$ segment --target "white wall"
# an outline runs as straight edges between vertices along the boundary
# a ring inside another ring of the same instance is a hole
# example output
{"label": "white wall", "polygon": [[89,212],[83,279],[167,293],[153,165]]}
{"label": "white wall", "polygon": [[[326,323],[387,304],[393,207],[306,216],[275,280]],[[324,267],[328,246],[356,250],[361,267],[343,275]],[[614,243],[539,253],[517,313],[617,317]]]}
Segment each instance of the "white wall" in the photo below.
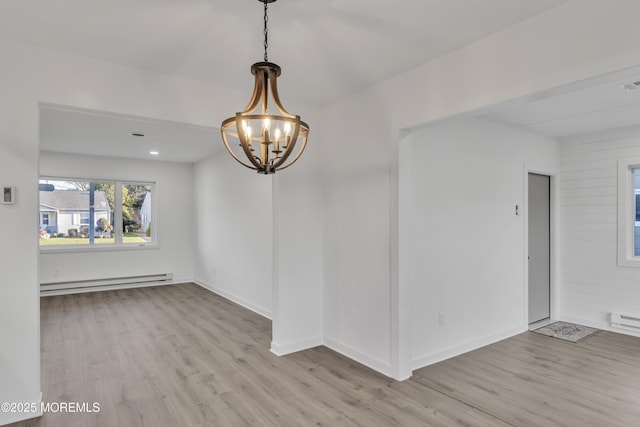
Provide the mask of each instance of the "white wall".
{"label": "white wall", "polygon": [[[322,147],[324,143],[322,129],[318,126],[311,129],[309,143],[302,157],[292,167],[277,173],[274,177],[274,280],[273,303],[274,307],[273,332],[271,351],[276,354],[282,355],[321,345],[323,341],[323,293],[324,279],[323,226]],[[315,118],[313,123],[320,123]]]}
{"label": "white wall", "polygon": [[[399,265],[396,201],[399,193],[397,164],[400,130],[413,128],[457,115],[470,114],[482,108],[616,71],[640,65],[640,29],[633,15],[640,13],[640,3],[632,0],[574,0],[386,81],[325,107],[323,126],[331,137],[323,140],[325,168],[325,341],[327,345],[381,372],[403,378],[409,374],[398,367],[411,365],[409,350],[399,355],[399,349],[406,349],[411,323],[402,313],[411,309],[403,306],[393,306],[390,296],[406,295],[408,284],[401,282],[402,272],[392,267]],[[494,333],[488,328],[482,334]],[[429,354],[439,350],[431,348]]]}
{"label": "white wall", "polygon": [[632,333],[610,327],[608,314],[612,312],[640,314],[640,269],[631,267],[617,267],[617,159],[640,156],[640,129],[630,133],[626,134],[594,135],[563,140],[559,148],[560,178],[560,270],[559,275],[561,283],[560,306],[561,319],[568,321],[623,333]]}
{"label": "white wall", "polygon": [[61,153],[40,152],[40,172],[42,176],[151,182],[156,182],[154,194],[157,212],[155,212],[158,236],[159,247],[152,249],[100,252],[87,251],[68,253],[56,253],[41,251],[40,264],[40,282],[45,283],[72,280],[82,280],[125,276],[164,273],[173,273],[175,283],[193,281],[194,239],[196,235],[195,216],[193,208],[193,165],[156,161],[132,160]]}
{"label": "white wall", "polygon": [[325,344],[329,347],[389,375],[391,369],[390,280],[390,159],[393,137],[388,118],[375,108],[380,101],[368,92],[345,100],[327,110],[325,120],[326,129],[332,129],[330,138],[324,140],[325,178],[324,219],[325,260],[324,319]]}
{"label": "white wall", "polygon": [[283,355],[322,344],[323,265],[322,240],[322,190],[320,168],[320,133],[315,131],[303,156],[292,168],[267,176],[253,172],[236,163],[225,151],[195,164],[194,178],[196,222],[198,229],[207,231],[197,234],[196,282],[256,312],[273,319],[273,333],[271,349],[275,354]]}
{"label": "white wall", "polygon": [[225,150],[194,165],[195,213],[195,224],[199,231],[196,236],[197,247],[196,251],[195,278],[198,283],[224,296],[269,318],[272,318],[273,228],[272,177],[258,174],[238,164]]}
{"label": "white wall", "polygon": [[[5,66],[0,79],[0,91],[4,94],[0,99],[0,114],[4,118],[0,127],[0,186],[16,186],[16,205],[0,205],[0,231],[4,237],[0,249],[0,267],[2,271],[0,283],[0,336],[0,402],[38,402],[40,397],[39,340],[39,304],[38,273],[38,239],[34,231],[38,225],[36,214],[38,208],[37,179],[38,148],[36,143],[38,132],[38,107],[20,95],[16,81],[21,77],[15,73],[8,73]],[[0,413],[0,425],[23,418],[22,414]]]}
{"label": "white wall", "polygon": [[[397,264],[398,252],[394,249],[393,200],[396,194],[391,159],[397,159],[398,130],[411,127],[607,73],[640,65],[639,28],[636,17],[640,14],[640,3],[634,0],[574,0],[322,109],[322,120],[314,121],[311,106],[287,105],[322,131],[324,182],[324,227],[325,337],[328,344],[386,373],[392,367],[395,337],[412,326],[405,320],[393,324],[391,317],[400,310],[391,308],[389,296],[406,285],[398,281],[390,265]],[[229,105],[245,106],[251,88],[241,92],[8,41],[0,40],[3,66],[0,70],[0,113],[3,119],[0,129],[0,178],[4,184],[17,186],[18,205],[2,208],[3,240],[0,250],[4,275],[0,295],[0,324],[13,326],[0,332],[0,401],[35,401],[39,398],[38,259],[37,236],[25,240],[22,231],[37,228],[37,222],[38,130],[38,101],[201,125],[221,122],[229,113]],[[13,419],[10,414],[0,414],[0,425]]]}
{"label": "white wall", "polygon": [[[0,289],[0,324],[13,326],[0,332],[0,401],[19,402],[37,402],[40,398],[39,346],[38,240],[36,232],[32,238],[25,238],[24,230],[34,230],[38,225],[37,215],[38,205],[38,110],[40,102],[104,111],[205,126],[222,122],[229,114],[245,105],[251,94],[250,81],[245,91],[238,91],[181,78],[153,73],[90,58],[35,47],[7,40],[0,40],[0,53],[3,59],[3,66],[0,70],[0,110],[3,120],[0,130],[0,180],[2,184],[17,186],[18,204],[1,208],[3,241],[0,245],[3,273],[2,285]],[[314,108],[299,104],[287,102],[287,107],[314,123]],[[0,425],[35,414],[0,414]],[[293,204],[291,215],[297,214]]]}
{"label": "white wall", "polygon": [[[526,286],[525,282],[524,165],[545,165],[549,170],[557,167],[557,141],[479,119],[466,119],[415,132],[412,136],[412,193],[410,211],[404,219],[410,221],[409,278],[411,282],[413,362],[414,369],[526,330],[525,303]],[[439,325],[440,312],[444,317],[444,325]],[[518,204],[521,215],[514,214]]]}

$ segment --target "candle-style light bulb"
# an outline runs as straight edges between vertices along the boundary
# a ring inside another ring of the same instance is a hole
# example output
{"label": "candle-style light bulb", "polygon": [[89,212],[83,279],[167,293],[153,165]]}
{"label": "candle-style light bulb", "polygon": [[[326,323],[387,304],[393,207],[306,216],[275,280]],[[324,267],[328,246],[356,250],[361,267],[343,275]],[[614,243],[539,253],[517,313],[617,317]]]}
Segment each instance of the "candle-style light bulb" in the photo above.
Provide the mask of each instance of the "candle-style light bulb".
{"label": "candle-style light bulb", "polygon": [[280,128],[276,128],[275,131],[274,149],[274,153],[278,154],[280,151],[280,145],[281,132]]}
{"label": "candle-style light bulb", "polygon": [[291,136],[291,125],[289,122],[285,122],[284,125],[284,133],[285,135],[283,149],[285,149],[286,150],[290,142]]}
{"label": "candle-style light bulb", "polygon": [[250,151],[253,151],[252,144],[251,135],[252,137],[252,131],[251,127],[247,125],[247,126],[244,127],[245,134],[246,136],[248,148],[252,150]]}
{"label": "candle-style light bulb", "polygon": [[263,121],[263,128],[264,130],[268,130],[270,129],[270,125],[271,123],[269,118],[265,118]]}

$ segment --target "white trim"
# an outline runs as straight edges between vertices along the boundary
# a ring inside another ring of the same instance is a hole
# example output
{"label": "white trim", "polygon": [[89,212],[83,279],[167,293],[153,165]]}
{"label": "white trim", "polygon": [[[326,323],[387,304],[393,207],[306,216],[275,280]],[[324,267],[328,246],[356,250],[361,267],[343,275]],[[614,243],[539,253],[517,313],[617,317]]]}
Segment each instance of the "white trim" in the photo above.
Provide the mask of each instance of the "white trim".
{"label": "white trim", "polygon": [[440,362],[460,355],[511,337],[527,331],[528,330],[527,325],[523,325],[516,328],[470,341],[466,343],[448,348],[444,350],[414,358],[412,364],[414,370]]}
{"label": "white trim", "polygon": [[279,198],[279,174],[271,175],[272,201],[272,243],[271,258],[272,268],[271,283],[272,313],[271,317],[272,323],[272,341],[271,348],[273,353],[274,347],[274,342],[281,341],[280,301],[279,260],[279,218],[278,214]]}
{"label": "white trim", "polygon": [[[102,245],[97,244],[67,245],[39,245],[40,253],[67,253],[93,251],[115,251],[150,248],[158,248],[160,243],[158,230],[160,226],[157,197],[158,193],[157,181],[153,180],[144,181],[136,180],[116,180],[109,178],[63,177],[48,175],[39,175],[39,180],[68,182],[73,181],[78,181],[98,183],[109,183],[114,185],[114,201],[115,207],[113,211],[114,219],[113,229],[114,233],[114,243]],[[122,204],[123,192],[121,188],[125,185],[132,185],[151,186],[152,199],[151,204],[151,213],[152,221],[156,223],[151,229],[151,242],[123,243],[124,230],[122,224]],[[56,209],[56,226],[60,226],[59,211],[72,212],[72,225],[88,225],[81,222],[80,215],[85,211],[75,211],[71,209]],[[106,212],[111,212],[110,208],[106,210],[99,209],[95,211]],[[41,205],[48,206],[40,202],[40,197],[38,197],[39,210]]]}
{"label": "white trim", "polygon": [[35,400],[31,402],[20,402],[26,404],[36,404],[37,411],[31,412],[15,412],[17,413],[0,412],[0,426],[8,425],[11,424],[36,418],[43,416],[42,409],[42,392],[39,392],[39,399]]}
{"label": "white trim", "polygon": [[123,211],[122,213],[123,196],[122,183],[117,182],[113,184],[114,186],[114,222],[113,226],[114,236],[114,246],[123,246],[123,235],[124,231],[123,224]]}
{"label": "white trim", "polygon": [[390,356],[393,379],[404,380],[412,376],[411,362],[412,358],[412,314],[410,260],[409,255],[412,251],[413,230],[411,229],[412,205],[412,133],[408,132],[399,132],[398,140],[392,150],[393,158],[390,163],[394,166],[391,173],[390,246],[390,323],[391,327]]}
{"label": "white trim", "polygon": [[270,351],[274,354],[278,356],[283,356],[316,347],[323,345],[323,340],[321,336],[312,337],[292,342],[281,344],[272,341]]}
{"label": "white trim", "polygon": [[200,279],[195,278],[192,282],[224,298],[233,302],[258,314],[270,320],[271,320],[272,316],[272,312],[265,308],[248,301],[229,292],[223,290]]}
{"label": "white trim", "polygon": [[[7,416],[0,418],[0,426],[4,426],[40,417],[43,415],[41,411],[36,412],[14,413],[6,414],[2,414]],[[40,407],[40,403],[36,402],[39,407]]]}
{"label": "white trim", "polygon": [[390,363],[382,361],[352,348],[336,340],[326,337],[324,339],[324,346],[378,372],[390,378],[392,378],[399,380],[403,380],[407,378],[393,378],[392,368]]}
{"label": "white trim", "polygon": [[617,194],[617,209],[618,217],[617,231],[618,235],[617,244],[617,265],[621,267],[640,267],[640,257],[635,256],[634,251],[635,229],[635,212],[633,211],[635,200],[634,180],[632,169],[640,167],[640,157],[628,157],[617,160],[617,175],[618,179]]}
{"label": "white trim", "polygon": [[558,235],[557,231],[558,217],[559,195],[558,172],[557,168],[525,163],[524,168],[523,208],[522,211],[523,216],[524,244],[523,276],[524,290],[524,323],[529,324],[529,303],[528,299],[529,293],[528,254],[528,240],[529,235],[528,226],[528,173],[550,176],[550,254],[549,252],[550,262],[549,266],[550,272],[550,314],[549,319],[554,319],[558,317],[557,276],[558,256],[557,243]]}

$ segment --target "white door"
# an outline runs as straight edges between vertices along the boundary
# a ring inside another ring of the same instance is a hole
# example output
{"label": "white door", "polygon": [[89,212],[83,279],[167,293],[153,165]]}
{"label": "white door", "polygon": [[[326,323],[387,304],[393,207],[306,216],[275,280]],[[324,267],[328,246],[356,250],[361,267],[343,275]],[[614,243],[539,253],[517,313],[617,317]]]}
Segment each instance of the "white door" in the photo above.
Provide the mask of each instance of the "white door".
{"label": "white door", "polygon": [[529,173],[528,178],[528,277],[529,323],[533,323],[550,317],[550,177],[548,176]]}

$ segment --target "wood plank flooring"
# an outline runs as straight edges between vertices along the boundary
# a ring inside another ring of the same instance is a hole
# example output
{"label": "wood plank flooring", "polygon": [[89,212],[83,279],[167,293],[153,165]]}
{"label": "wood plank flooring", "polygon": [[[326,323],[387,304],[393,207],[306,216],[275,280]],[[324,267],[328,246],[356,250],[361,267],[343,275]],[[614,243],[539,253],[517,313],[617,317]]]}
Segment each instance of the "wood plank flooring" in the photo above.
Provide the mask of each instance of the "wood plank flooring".
{"label": "wood plank flooring", "polygon": [[48,402],[100,402],[100,413],[47,413],[39,419],[16,423],[13,427],[138,426],[456,426],[640,426],[640,339],[604,331],[576,345],[529,332],[415,372],[413,378],[400,384],[323,347],[279,358],[270,353],[271,322],[198,286],[189,284],[50,297],[41,299],[42,371],[43,401]]}

